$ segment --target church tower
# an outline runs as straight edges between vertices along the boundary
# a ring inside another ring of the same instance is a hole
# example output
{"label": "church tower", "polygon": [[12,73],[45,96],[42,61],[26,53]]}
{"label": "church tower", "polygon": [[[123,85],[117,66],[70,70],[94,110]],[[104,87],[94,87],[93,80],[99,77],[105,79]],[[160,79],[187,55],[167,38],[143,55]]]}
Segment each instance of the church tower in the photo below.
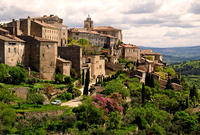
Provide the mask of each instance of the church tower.
{"label": "church tower", "polygon": [[92,30],[93,28],[93,22],[90,17],[89,14],[88,16],[84,22],[84,28],[86,28],[88,30]]}

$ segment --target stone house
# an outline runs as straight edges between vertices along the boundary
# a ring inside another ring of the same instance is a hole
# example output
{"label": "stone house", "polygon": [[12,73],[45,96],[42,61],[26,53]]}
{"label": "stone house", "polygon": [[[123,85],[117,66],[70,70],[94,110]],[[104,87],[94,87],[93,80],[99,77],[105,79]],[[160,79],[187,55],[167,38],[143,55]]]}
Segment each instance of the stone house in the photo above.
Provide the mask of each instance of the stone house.
{"label": "stone house", "polygon": [[53,41],[46,39],[38,37],[25,36],[21,36],[19,37],[25,41],[26,41],[25,50],[25,63],[24,61],[25,66],[29,67],[34,70],[38,71],[40,74],[40,78],[50,80],[54,80],[56,68],[57,52],[57,41]]}
{"label": "stone house", "polygon": [[141,54],[141,57],[148,57],[149,56],[153,58],[153,62],[154,61],[158,63],[161,63],[162,61],[162,54],[152,52],[152,50],[142,50],[140,54]]}
{"label": "stone house", "polygon": [[[76,40],[82,39],[86,39],[91,43],[89,44],[101,47],[110,48],[116,45],[119,39],[120,41],[122,40],[121,36],[117,35],[116,32],[117,31],[122,31],[118,29],[116,29],[112,27],[112,29],[106,29],[106,32],[99,29],[96,30],[94,26],[93,27],[93,22],[91,18],[89,16],[84,22],[84,28],[73,28],[69,29],[69,37],[70,37]],[[111,28],[110,26],[109,28]],[[119,38],[120,37],[120,40]]]}
{"label": "stone house", "polygon": [[91,80],[95,80],[98,76],[105,76],[105,61],[104,56],[100,55],[91,55],[87,56],[83,56],[83,62],[84,64],[82,65],[87,64],[88,64],[88,67],[90,67]]}
{"label": "stone house", "polygon": [[48,16],[44,15],[43,17],[38,17],[32,18],[41,22],[46,22],[44,23],[50,24],[59,29],[58,38],[59,38],[58,43],[59,46],[63,46],[67,44],[68,42],[68,27],[65,25],[63,25],[63,19],[59,18],[58,16],[52,15]]}
{"label": "stone house", "polygon": [[129,44],[124,44],[120,45],[122,48],[122,53],[121,51],[122,55],[122,58],[134,61],[140,60],[140,48],[135,45]]}
{"label": "stone house", "polygon": [[5,29],[0,28],[0,34],[1,32],[0,39],[0,63],[2,63],[6,64],[10,66],[16,66],[18,62],[19,63],[23,63],[24,57],[24,46],[25,42],[22,40],[12,35],[10,35],[9,36],[8,31],[4,30]]}
{"label": "stone house", "polygon": [[[47,21],[48,19],[47,20],[39,18],[31,18],[29,17],[27,18],[16,20],[13,19],[13,21],[7,24],[7,26],[5,28],[10,31],[11,34],[18,36],[24,35],[29,36],[35,36],[51,40],[56,41],[58,42],[58,46],[61,46],[67,43],[68,37],[68,33],[67,26],[66,26],[61,23],[54,22],[56,23],[53,23],[53,21]],[[58,22],[62,22],[63,21],[58,21]]]}
{"label": "stone house", "polygon": [[98,32],[99,33],[103,34],[110,35],[117,38],[117,42],[120,41],[122,41],[122,30],[120,29],[115,28],[111,26],[96,26],[92,28],[94,29],[93,30]]}
{"label": "stone house", "polygon": [[72,62],[72,67],[78,75],[79,76],[81,75],[82,61],[82,50],[81,46],[75,45],[68,45],[70,46],[66,46],[58,47],[58,55],[59,57]]}
{"label": "stone house", "polygon": [[57,58],[56,69],[59,70],[60,73],[66,76],[70,76],[71,65],[72,65],[71,61],[63,59],[59,57]]}

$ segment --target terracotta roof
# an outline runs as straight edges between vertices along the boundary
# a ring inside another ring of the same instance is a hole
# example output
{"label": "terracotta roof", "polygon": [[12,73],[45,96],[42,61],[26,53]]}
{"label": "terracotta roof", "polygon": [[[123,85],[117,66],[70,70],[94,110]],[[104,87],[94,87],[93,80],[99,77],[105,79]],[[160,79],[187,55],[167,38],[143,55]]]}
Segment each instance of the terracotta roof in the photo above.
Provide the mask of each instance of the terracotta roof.
{"label": "terracotta roof", "polygon": [[114,38],[118,38],[107,34],[100,34],[100,36],[105,37]]}
{"label": "terracotta roof", "polygon": [[7,34],[8,35],[0,35],[0,40],[14,42],[26,42],[20,39],[15,36]]}
{"label": "terracotta roof", "polygon": [[47,24],[47,23],[35,20],[32,21],[42,26],[47,27],[58,29],[59,28],[51,24]]}
{"label": "terracotta roof", "polygon": [[150,49],[145,49],[140,52],[142,53],[152,53],[152,50]]}
{"label": "terracotta roof", "polygon": [[140,48],[138,46],[131,44],[123,44],[119,46],[122,46],[120,47],[131,48]]}
{"label": "terracotta roof", "polygon": [[98,31],[120,31],[122,29],[118,29],[111,26],[96,26],[92,29]]}
{"label": "terracotta roof", "polygon": [[43,38],[39,37],[35,37],[33,38],[39,41],[46,42],[57,42],[59,41],[55,41]]}
{"label": "terracotta roof", "polygon": [[90,31],[84,28],[72,28],[70,29],[69,30],[69,31],[74,32],[86,33],[91,34],[100,34],[98,32],[94,31]]}
{"label": "terracotta roof", "polygon": [[9,31],[0,27],[0,31],[2,31],[8,33],[9,33]]}
{"label": "terracotta roof", "polygon": [[57,60],[58,60],[64,63],[71,63],[71,61],[63,59],[63,58],[58,57]]}
{"label": "terracotta roof", "polygon": [[160,55],[161,57],[162,54],[151,52],[141,52],[142,55]]}

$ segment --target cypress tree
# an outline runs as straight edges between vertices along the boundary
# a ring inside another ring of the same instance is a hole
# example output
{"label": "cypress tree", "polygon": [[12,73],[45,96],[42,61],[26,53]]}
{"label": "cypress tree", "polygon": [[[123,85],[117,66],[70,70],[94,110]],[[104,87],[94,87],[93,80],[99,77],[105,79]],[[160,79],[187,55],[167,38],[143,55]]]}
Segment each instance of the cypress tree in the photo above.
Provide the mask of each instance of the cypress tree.
{"label": "cypress tree", "polygon": [[82,85],[84,85],[85,77],[85,73],[83,69],[82,74]]}
{"label": "cypress tree", "polygon": [[88,68],[86,75],[85,84],[83,93],[84,95],[88,95],[88,92],[90,80],[90,72]]}
{"label": "cypress tree", "polygon": [[194,99],[195,97],[198,101],[198,94],[197,89],[195,85],[192,85],[194,86],[190,89],[190,93],[189,96],[190,94],[190,98],[194,103]]}
{"label": "cypress tree", "polygon": [[171,79],[169,77],[166,85],[166,89],[170,89],[173,90],[172,83],[171,84]]}
{"label": "cypress tree", "polygon": [[142,98],[142,103],[144,106],[145,100],[145,86],[143,82],[142,89],[142,94],[141,92]]}

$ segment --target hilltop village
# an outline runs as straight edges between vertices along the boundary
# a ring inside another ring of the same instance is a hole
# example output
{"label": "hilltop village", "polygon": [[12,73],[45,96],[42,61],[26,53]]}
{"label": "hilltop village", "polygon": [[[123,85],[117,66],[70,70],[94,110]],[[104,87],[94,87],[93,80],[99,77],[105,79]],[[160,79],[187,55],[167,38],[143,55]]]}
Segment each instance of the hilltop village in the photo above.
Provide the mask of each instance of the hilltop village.
{"label": "hilltop village", "polygon": [[[84,21],[82,28],[70,28],[63,24],[63,20],[56,15],[45,16],[40,17],[30,17],[13,20],[6,24],[0,26],[0,130],[0,134],[11,134],[30,135],[28,134],[49,135],[107,135],[151,135],[155,134],[164,135],[169,134],[173,135],[178,134],[200,134],[200,122],[199,91],[195,85],[190,85],[184,78],[184,76],[177,74],[174,69],[163,62],[162,55],[151,50],[141,50],[139,45],[128,44],[123,41],[122,30],[111,26],[95,26],[91,17],[88,16]],[[190,72],[191,67],[189,64],[185,71]]]}
{"label": "hilltop village", "polygon": [[[110,75],[113,71],[117,71],[123,68],[120,64],[120,60],[128,60],[135,66],[132,71],[131,75],[140,79],[141,82],[145,82],[146,73],[150,73],[160,81],[161,75],[155,72],[155,69],[166,65],[162,60],[162,55],[157,53],[152,52],[152,50],[141,50],[138,46],[131,44],[127,44],[123,42],[122,30],[111,26],[95,26],[92,19],[88,16],[84,22],[84,28],[69,28],[63,24],[63,19],[53,15],[48,16],[44,15],[45,16],[30,18],[32,17],[22,18],[18,20],[13,20],[0,28],[0,62],[11,66],[15,66],[19,63],[25,66],[29,71],[29,72],[33,70],[39,72],[39,78],[49,80],[54,80],[55,75],[58,71],[65,76],[70,76],[71,70],[73,70],[80,77],[86,76],[87,71],[90,71],[90,81],[92,82],[96,80]],[[164,85],[165,87],[166,81],[163,80]],[[167,74],[163,75],[167,77]]]}

